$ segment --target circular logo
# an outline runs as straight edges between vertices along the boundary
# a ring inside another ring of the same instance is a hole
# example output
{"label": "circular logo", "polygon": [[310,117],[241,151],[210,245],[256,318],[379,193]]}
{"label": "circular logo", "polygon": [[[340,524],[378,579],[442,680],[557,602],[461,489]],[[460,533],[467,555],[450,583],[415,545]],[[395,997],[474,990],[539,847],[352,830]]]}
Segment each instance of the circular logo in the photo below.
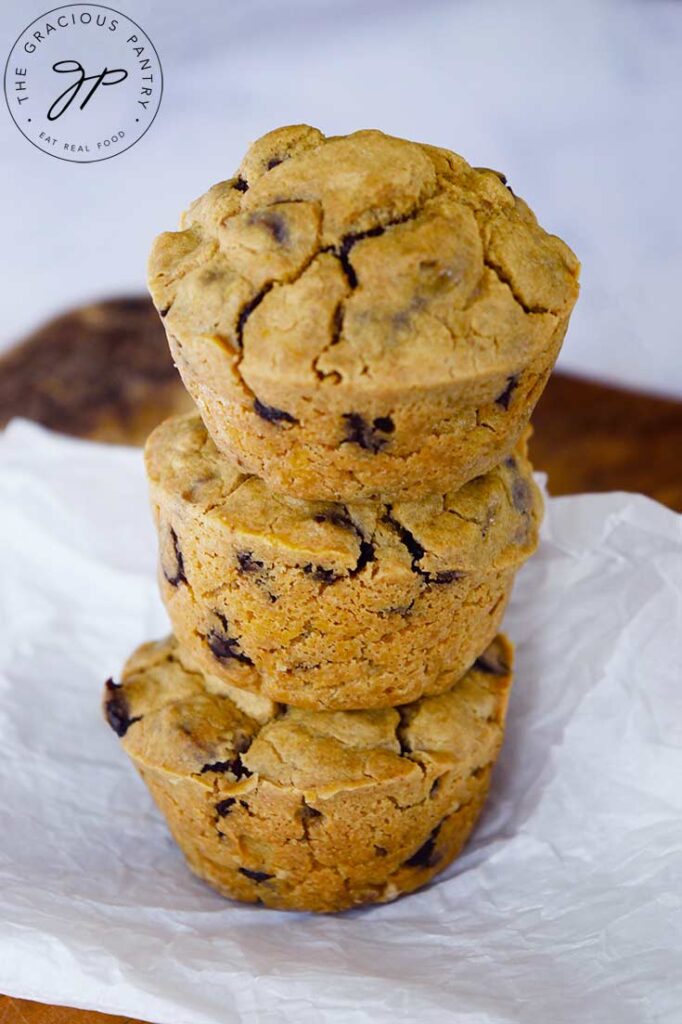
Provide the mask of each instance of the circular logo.
{"label": "circular logo", "polygon": [[85,163],[108,159],[127,150],[143,136],[152,124],[161,102],[163,82],[160,60],[152,42],[138,24],[116,10],[99,4],[77,3],[56,8],[34,20],[20,35],[11,50],[5,67],[4,90],[10,114],[22,134],[40,150],[62,160]]}

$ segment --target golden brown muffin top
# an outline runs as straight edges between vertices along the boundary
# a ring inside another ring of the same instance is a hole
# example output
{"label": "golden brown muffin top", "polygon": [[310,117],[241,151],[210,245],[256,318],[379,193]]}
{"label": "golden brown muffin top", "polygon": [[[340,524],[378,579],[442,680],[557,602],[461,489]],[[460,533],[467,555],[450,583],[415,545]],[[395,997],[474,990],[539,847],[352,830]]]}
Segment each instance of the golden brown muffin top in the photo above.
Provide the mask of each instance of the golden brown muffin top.
{"label": "golden brown muffin top", "polygon": [[181,777],[191,776],[211,788],[216,774],[245,791],[259,780],[323,796],[413,773],[424,761],[436,762],[442,770],[460,769],[464,776],[490,763],[500,746],[511,680],[512,647],[500,634],[465,676],[444,692],[398,708],[358,711],[305,711],[272,702],[244,692],[194,670],[173,637],[138,648],[125,667],[121,685],[108,682],[104,700],[105,714],[131,757],[140,765]]}
{"label": "golden brown muffin top", "polygon": [[[246,475],[217,451],[199,416],[190,415],[168,419],[151,434],[146,447],[146,465],[154,500],[163,505],[167,516],[201,516],[201,530],[211,524],[227,536],[231,545],[255,566],[275,562],[280,565],[305,567],[323,582],[357,573],[369,565],[372,571],[407,571],[420,574],[427,584],[448,584],[463,574],[517,567],[536,547],[543,504],[522,442],[513,454],[488,473],[469,482],[458,490],[394,504],[313,502],[275,494],[258,477]],[[168,568],[172,570],[173,552],[168,551]]]}
{"label": "golden brown muffin top", "polygon": [[179,231],[161,234],[154,244],[149,265],[149,289],[170,333],[180,340],[203,338],[224,345],[247,384],[259,385],[282,374],[301,387],[347,382],[366,392],[396,376],[430,386],[513,369],[546,346],[559,324],[567,318],[577,297],[578,261],[562,240],[544,231],[527,205],[508,188],[499,172],[472,167],[456,153],[367,130],[328,139],[317,129],[301,125],[277,129],[252,144],[236,176],[216,185],[188,208]]}

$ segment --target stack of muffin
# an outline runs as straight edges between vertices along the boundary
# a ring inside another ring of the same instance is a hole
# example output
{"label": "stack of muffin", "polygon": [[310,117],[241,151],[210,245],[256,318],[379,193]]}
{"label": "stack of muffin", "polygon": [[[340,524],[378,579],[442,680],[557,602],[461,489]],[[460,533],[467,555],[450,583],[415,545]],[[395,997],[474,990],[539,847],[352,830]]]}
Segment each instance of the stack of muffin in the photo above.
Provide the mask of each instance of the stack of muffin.
{"label": "stack of muffin", "polygon": [[425,883],[459,853],[481,809],[502,739],[511,675],[511,646],[498,631],[516,571],[536,548],[542,504],[524,448],[528,420],[556,359],[577,294],[577,261],[565,244],[545,232],[498,172],[473,168],[452,152],[367,131],[329,139],[311,127],[294,126],[270,133],[251,146],[236,177],[212,187],[183,215],[182,230],[157,238],[150,261],[150,288],[183,381],[202,414],[171,418],[147,442],[147,468],[160,544],[160,584],[175,636],[140,648],[105,694],[106,715],[147,784],[193,870],[227,896],[279,908],[330,911],[393,898]]}

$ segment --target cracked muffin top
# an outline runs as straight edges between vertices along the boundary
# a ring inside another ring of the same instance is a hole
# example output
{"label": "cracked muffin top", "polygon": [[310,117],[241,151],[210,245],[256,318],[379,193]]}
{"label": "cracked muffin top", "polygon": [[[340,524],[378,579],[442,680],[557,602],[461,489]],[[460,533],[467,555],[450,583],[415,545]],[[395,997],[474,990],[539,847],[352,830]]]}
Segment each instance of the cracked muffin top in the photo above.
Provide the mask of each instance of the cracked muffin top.
{"label": "cracked muffin top", "polygon": [[[300,567],[324,584],[365,570],[417,573],[428,584],[448,584],[471,572],[495,571],[519,564],[535,549],[543,502],[534,481],[523,443],[497,467],[456,491],[393,504],[312,502],[275,494],[258,477],[246,475],[218,452],[199,416],[191,414],[170,419],[154,430],[147,443],[146,464],[154,501],[161,503],[172,525],[174,516],[201,516],[200,531],[210,546],[216,539],[206,533],[214,525],[229,532],[231,541],[251,570],[265,562]],[[177,540],[172,534],[162,540],[162,568],[171,583],[181,569]]]}
{"label": "cracked muffin top", "polygon": [[314,127],[292,126],[273,131],[252,144],[235,178],[219,183],[189,207],[178,232],[162,234],[155,243],[149,264],[150,290],[169,332],[180,341],[200,338],[218,343],[234,355],[233,367],[256,396],[267,382],[281,378],[305,388],[325,382],[367,392],[376,387],[433,386],[512,372],[546,346],[561,322],[566,320],[577,297],[578,262],[568,246],[542,229],[526,204],[512,192],[498,172],[472,167],[453,152],[392,137],[372,129],[329,139]]}
{"label": "cracked muffin top", "polygon": [[399,708],[358,711],[303,711],[250,695],[195,671],[173,637],[141,647],[126,664],[121,685],[108,681],[103,706],[109,724],[123,740],[128,753],[137,761],[179,777],[194,775],[210,789],[215,772],[247,789],[258,777],[279,786],[291,787],[324,796],[413,772],[424,757],[469,772],[488,764],[500,738],[511,681],[512,648],[500,634],[464,677],[455,681],[446,692]]}

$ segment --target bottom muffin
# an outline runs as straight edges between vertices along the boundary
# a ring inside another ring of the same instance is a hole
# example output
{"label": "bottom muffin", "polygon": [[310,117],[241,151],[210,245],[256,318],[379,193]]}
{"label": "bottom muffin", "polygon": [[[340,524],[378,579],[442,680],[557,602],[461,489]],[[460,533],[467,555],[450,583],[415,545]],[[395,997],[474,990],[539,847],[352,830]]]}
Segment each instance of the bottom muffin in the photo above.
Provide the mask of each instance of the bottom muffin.
{"label": "bottom muffin", "polygon": [[500,635],[464,676],[445,692],[401,707],[358,711],[307,711],[275,703],[198,672],[174,638],[141,646],[126,663],[121,684],[107,681],[104,697],[105,716],[144,779],[193,871],[227,897],[281,909],[333,912],[368,903],[385,902],[421,886],[449,864],[466,842],[487,794],[491,770],[501,747],[511,678],[512,648]]}

